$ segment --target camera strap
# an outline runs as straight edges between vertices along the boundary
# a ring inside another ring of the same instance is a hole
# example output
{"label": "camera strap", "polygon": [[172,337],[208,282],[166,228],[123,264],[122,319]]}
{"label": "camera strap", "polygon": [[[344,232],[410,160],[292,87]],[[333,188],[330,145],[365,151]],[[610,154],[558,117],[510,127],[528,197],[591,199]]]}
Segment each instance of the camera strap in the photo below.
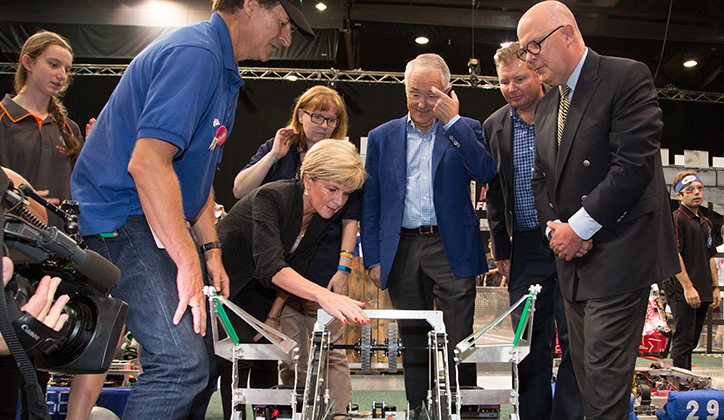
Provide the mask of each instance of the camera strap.
{"label": "camera strap", "polygon": [[45,398],[36,376],[34,367],[19,341],[11,324],[5,299],[4,292],[0,301],[0,332],[3,338],[11,352],[24,378],[29,418],[34,420],[39,419],[50,420],[50,417]]}

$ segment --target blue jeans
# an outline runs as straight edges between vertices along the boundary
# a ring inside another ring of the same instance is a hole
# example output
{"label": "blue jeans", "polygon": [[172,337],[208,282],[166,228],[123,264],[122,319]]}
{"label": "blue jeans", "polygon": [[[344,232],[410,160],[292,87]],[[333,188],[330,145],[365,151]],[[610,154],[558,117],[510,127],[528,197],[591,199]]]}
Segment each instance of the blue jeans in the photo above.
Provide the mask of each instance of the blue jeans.
{"label": "blue jeans", "polygon": [[121,299],[128,303],[128,313],[125,321],[130,331],[143,347],[140,360],[143,371],[134,385],[123,415],[123,419],[183,419],[188,417],[194,399],[205,387],[208,380],[209,358],[203,337],[194,333],[191,312],[187,310],[178,326],[174,325],[172,319],[178,304],[178,294],[176,282],[177,267],[164,249],[158,248],[144,216],[130,216],[124,226],[117,230],[118,236],[114,238],[103,238],[98,235],[83,237],[89,247],[110,260],[122,271],[121,279],[111,292],[113,297]]}

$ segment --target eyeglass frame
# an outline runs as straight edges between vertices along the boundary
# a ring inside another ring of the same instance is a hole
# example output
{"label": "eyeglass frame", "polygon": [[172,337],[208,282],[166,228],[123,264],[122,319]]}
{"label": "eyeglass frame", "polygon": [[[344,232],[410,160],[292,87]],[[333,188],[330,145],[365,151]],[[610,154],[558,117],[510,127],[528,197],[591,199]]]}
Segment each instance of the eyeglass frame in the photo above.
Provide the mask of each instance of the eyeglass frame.
{"label": "eyeglass frame", "polygon": [[[433,94],[423,94],[419,92],[409,92],[405,94],[407,98],[414,103],[418,103],[423,99],[421,98],[425,98],[427,102],[431,102],[429,103],[435,102],[439,99],[438,98],[437,96]],[[415,97],[419,97],[416,100]]]}
{"label": "eyeglass frame", "polygon": [[[532,40],[527,43],[525,48],[519,48],[516,52],[517,57],[522,61],[526,61],[525,56],[529,53],[536,56],[540,54],[542,48],[541,44],[549,37],[558,30],[566,26],[564,25],[560,25],[544,37],[539,41]],[[531,43],[538,46],[538,52],[534,52],[530,50]]]}
{"label": "eyeglass frame", "polygon": [[[329,127],[335,129],[339,126],[341,122],[339,118],[333,117],[335,118],[329,118],[325,117],[321,114],[317,113],[312,113],[302,109],[303,112],[309,115],[310,119],[312,123],[320,125],[325,123]],[[336,121],[335,125],[330,124],[334,121]],[[316,117],[318,121],[314,121]],[[319,118],[323,118],[320,122]]]}
{"label": "eyeglass frame", "polygon": [[703,192],[706,186],[702,185],[691,185],[682,189],[680,192],[686,194],[690,193],[694,193],[695,188],[698,192]]}

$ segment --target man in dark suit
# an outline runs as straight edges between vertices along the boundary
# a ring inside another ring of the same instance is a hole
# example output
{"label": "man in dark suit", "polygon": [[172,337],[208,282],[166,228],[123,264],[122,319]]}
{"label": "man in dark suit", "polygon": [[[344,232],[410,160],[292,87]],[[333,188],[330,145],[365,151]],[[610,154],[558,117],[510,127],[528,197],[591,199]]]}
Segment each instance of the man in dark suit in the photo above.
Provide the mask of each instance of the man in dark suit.
{"label": "man in dark suit", "polygon": [[[524,420],[577,419],[583,418],[583,410],[569,354],[568,335],[563,303],[558,284],[554,255],[542,234],[535,208],[531,182],[535,149],[534,113],[536,106],[544,94],[543,85],[527,63],[518,59],[517,54],[520,45],[516,42],[498,50],[494,57],[502,95],[508,103],[490,116],[483,124],[485,142],[498,164],[498,175],[488,186],[486,197],[488,218],[494,250],[495,261],[499,271],[509,278],[509,297],[511,305],[526,294],[531,285],[540,284],[543,288],[537,296],[533,332],[530,352],[519,365],[520,418]],[[557,377],[554,400],[550,390],[553,362],[553,340],[557,331],[562,355]],[[521,318],[522,306],[512,316],[514,330]]]}
{"label": "man in dark suit", "polygon": [[555,253],[560,287],[563,295],[569,329],[571,355],[587,419],[623,419],[627,417],[632,376],[643,327],[650,285],[679,272],[668,194],[661,165],[660,146],[663,125],[657,95],[649,69],[644,64],[626,59],[602,56],[586,48],[573,14],[562,2],[546,1],[532,6],[518,22],[519,57],[527,61],[543,82],[555,87],[540,100],[535,114],[536,154],[532,184],[538,215]]}
{"label": "man in dark suit", "polygon": [[[454,91],[450,91],[450,72],[444,60],[436,54],[423,54],[408,63],[405,74],[405,87],[409,114],[376,128],[369,133],[366,166],[370,176],[364,189],[361,233],[365,267],[370,269],[370,277],[380,289],[388,288],[394,309],[417,310],[432,310],[435,306],[444,313],[444,321],[448,335],[448,351],[451,369],[454,345],[472,333],[475,293],[475,276],[487,271],[485,248],[479,229],[479,221],[470,198],[470,180],[487,183],[495,176],[496,164],[483,143],[480,122],[459,115],[459,101]],[[419,407],[426,398],[429,380],[427,351],[408,349],[403,354],[406,394],[412,408]],[[400,334],[405,347],[420,348],[427,346],[427,323],[400,321]],[[475,385],[475,366],[467,363],[459,373],[462,385]]]}

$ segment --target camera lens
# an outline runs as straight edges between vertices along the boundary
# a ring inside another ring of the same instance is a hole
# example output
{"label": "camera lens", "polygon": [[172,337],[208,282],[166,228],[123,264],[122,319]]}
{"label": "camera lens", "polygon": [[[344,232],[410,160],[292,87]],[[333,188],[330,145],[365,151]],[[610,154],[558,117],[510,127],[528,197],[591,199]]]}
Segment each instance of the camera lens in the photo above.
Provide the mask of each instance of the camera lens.
{"label": "camera lens", "polygon": [[60,348],[44,357],[51,365],[64,365],[72,361],[79,356],[92,339],[96,329],[96,323],[98,319],[98,308],[95,301],[85,296],[78,295],[71,298],[65,307],[64,311],[68,316],[68,320],[61,331],[66,336],[67,340]]}

